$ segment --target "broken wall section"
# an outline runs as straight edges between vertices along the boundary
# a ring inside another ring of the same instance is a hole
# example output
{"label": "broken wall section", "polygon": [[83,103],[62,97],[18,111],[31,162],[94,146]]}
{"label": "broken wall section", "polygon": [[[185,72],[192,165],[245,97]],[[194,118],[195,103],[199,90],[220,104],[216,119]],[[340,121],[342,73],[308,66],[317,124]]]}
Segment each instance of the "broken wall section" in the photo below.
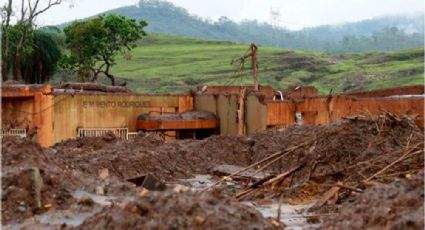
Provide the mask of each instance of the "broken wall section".
{"label": "broken wall section", "polygon": [[[245,135],[265,130],[268,124],[268,116],[267,105],[262,101],[260,97],[254,94],[250,94],[240,100],[241,94],[208,94],[204,95],[196,95],[194,102],[194,110],[205,111],[213,113],[219,118],[220,134],[225,135],[239,135],[239,123],[243,121],[244,131]],[[242,108],[244,109],[244,113],[243,119],[239,119],[238,112],[242,100],[246,104]]]}
{"label": "broken wall section", "polygon": [[238,135],[238,105],[239,95],[235,94],[223,95],[225,94],[207,94],[205,95],[197,95],[194,100],[194,110],[205,111],[210,112],[214,114],[219,118],[220,134],[229,135]]}
{"label": "broken wall section", "polygon": [[416,122],[420,128],[424,128],[424,95],[408,97],[397,97],[393,98],[389,97],[363,98],[342,95],[338,96],[326,96],[310,98],[295,102],[267,102],[268,114],[268,126],[285,126],[295,124],[295,119],[296,113],[301,113],[303,124],[310,125],[323,125],[346,117],[365,114],[372,115],[376,115],[388,112],[398,115],[408,115],[416,117]]}
{"label": "broken wall section", "polygon": [[49,95],[52,91],[52,88],[48,85],[27,85],[16,84],[12,85],[3,85],[1,89],[1,96],[2,101],[1,105],[2,110],[1,114],[2,118],[2,129],[26,129],[29,136],[36,138],[39,143],[43,146],[47,146],[51,143],[52,131],[52,105],[53,97]]}

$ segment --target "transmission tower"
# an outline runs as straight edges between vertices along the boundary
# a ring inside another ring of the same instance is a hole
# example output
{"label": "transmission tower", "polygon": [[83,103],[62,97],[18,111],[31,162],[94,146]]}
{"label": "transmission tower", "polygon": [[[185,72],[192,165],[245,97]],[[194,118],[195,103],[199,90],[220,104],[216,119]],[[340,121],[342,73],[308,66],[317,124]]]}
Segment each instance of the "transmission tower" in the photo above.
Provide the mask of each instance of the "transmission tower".
{"label": "transmission tower", "polygon": [[280,18],[280,10],[278,9],[273,9],[273,7],[270,7],[270,24],[272,27],[272,45],[277,45],[277,30],[279,29],[280,25],[279,26]]}

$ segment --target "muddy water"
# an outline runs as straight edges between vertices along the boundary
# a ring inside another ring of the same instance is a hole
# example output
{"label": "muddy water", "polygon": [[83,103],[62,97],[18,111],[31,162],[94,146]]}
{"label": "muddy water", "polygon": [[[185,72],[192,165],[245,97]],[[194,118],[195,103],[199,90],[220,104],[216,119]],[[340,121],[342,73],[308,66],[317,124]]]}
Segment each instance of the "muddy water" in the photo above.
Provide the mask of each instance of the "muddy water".
{"label": "muddy water", "polygon": [[28,219],[22,223],[18,224],[13,224],[2,226],[2,229],[8,230],[31,229],[60,229],[59,225],[60,226],[64,225],[72,227],[76,227],[80,225],[87,219],[98,213],[102,210],[102,206],[96,206],[86,210],[82,210],[76,207],[66,210],[55,210],[49,211],[40,215],[37,215],[32,218]]}
{"label": "muddy water", "polygon": [[[296,230],[301,229],[312,229],[320,226],[320,224],[312,224],[307,221],[306,215],[308,215],[307,211],[314,203],[313,201],[312,203],[303,205],[293,205],[285,203],[281,203],[281,210],[280,221],[286,225],[286,229],[292,229]],[[188,183],[193,191],[200,191],[213,185],[217,181],[210,175],[195,175],[194,178],[184,179],[180,180],[187,185]],[[272,200],[267,204],[259,204],[253,201],[246,201],[242,203],[255,208],[257,210],[265,217],[277,218],[278,211],[279,207],[279,202],[276,200]],[[237,186],[236,182],[229,181],[224,183],[228,184],[226,185],[233,187]]]}
{"label": "muddy water", "polygon": [[195,175],[195,177],[194,178],[184,179],[179,180],[185,184],[189,184],[191,189],[194,191],[200,191],[207,188],[211,186],[215,183],[212,176],[210,175]]}
{"label": "muddy water", "polygon": [[76,212],[68,210],[61,211],[57,211],[50,213],[49,212],[36,217],[37,221],[42,224],[51,225],[57,225],[59,226],[65,224],[68,226],[76,227],[80,225],[88,218],[101,211],[101,207],[95,207],[95,208],[89,211],[85,212]]}
{"label": "muddy water", "polygon": [[[281,203],[281,210],[280,221],[286,225],[286,229],[294,229],[294,230],[318,227],[321,225],[308,223],[305,215],[308,215],[307,211],[314,203],[309,204],[305,205],[292,205],[285,203]],[[262,213],[263,217],[268,217],[277,218],[278,211],[279,205],[277,200],[273,200],[272,204],[266,205],[260,205],[254,202],[242,202],[255,208]]]}
{"label": "muddy water", "polygon": [[34,216],[34,218],[29,219],[24,222],[20,224],[13,224],[5,226],[4,225],[4,229],[8,229],[15,230],[26,228],[31,228],[30,226],[36,225],[38,228],[43,229],[45,228],[58,229],[54,226],[59,226],[64,225],[74,227],[81,225],[85,220],[100,212],[103,206],[110,206],[113,200],[115,200],[118,198],[111,196],[102,196],[91,193],[79,190],[73,193],[72,196],[78,200],[89,199],[95,203],[96,205],[91,208],[84,210],[77,206],[72,207],[67,210],[54,210],[43,213],[43,214]]}

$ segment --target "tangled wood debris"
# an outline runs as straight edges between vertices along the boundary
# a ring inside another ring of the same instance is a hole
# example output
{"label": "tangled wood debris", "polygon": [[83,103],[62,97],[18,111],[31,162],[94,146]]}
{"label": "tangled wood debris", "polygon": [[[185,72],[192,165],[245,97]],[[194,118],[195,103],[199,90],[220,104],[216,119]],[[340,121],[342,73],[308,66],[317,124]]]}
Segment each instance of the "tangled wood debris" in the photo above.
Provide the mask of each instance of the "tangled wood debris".
{"label": "tangled wood debris", "polygon": [[[256,168],[256,173],[267,170],[275,173],[252,182],[234,196],[239,200],[249,199],[267,193],[278,197],[282,194],[288,194],[310,182],[314,182],[317,186],[330,187],[329,189],[320,189],[318,193],[313,195],[310,200],[317,199],[311,210],[316,210],[327,204],[341,203],[353,193],[361,193],[367,188],[374,185],[392,181],[397,177],[423,169],[423,155],[424,145],[422,131],[417,128],[412,118],[405,116],[399,116],[390,113],[386,113],[380,116],[373,117],[369,116],[358,116],[346,118],[341,124],[321,127],[313,136],[307,136],[298,140],[284,149],[267,156],[235,173],[224,178],[213,185],[214,186],[232,177],[236,177],[248,169]],[[360,128],[356,126],[364,126]]]}

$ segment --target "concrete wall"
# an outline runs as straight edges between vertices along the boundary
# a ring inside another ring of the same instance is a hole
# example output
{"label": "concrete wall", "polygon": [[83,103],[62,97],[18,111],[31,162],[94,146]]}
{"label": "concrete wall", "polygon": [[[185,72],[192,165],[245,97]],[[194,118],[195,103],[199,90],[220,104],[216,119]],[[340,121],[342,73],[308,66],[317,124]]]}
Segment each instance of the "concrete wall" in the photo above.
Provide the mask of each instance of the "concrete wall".
{"label": "concrete wall", "polygon": [[33,102],[34,104],[34,97],[19,97],[17,98],[2,98],[1,106],[2,110],[2,128],[23,128],[28,129],[33,128],[32,119],[34,107]]}
{"label": "concrete wall", "polygon": [[230,134],[234,135],[238,134],[238,119],[237,115],[238,105],[238,101],[239,95],[215,95],[209,94],[207,95],[197,95],[194,100],[194,106],[195,110],[207,111],[215,114],[219,118],[220,130],[220,134]]}
{"label": "concrete wall", "polygon": [[408,114],[409,115],[417,116],[417,123],[420,127],[424,127],[424,96],[389,98],[362,98],[343,96],[335,96],[331,97],[321,97],[309,98],[296,102],[267,102],[268,114],[268,126],[283,126],[295,124],[294,116],[296,112],[302,113],[303,119],[303,124],[318,125],[329,123],[345,117],[363,114],[379,115],[385,112],[389,112],[400,115]]}
{"label": "concrete wall", "polygon": [[[240,94],[224,95],[213,95],[209,94],[207,95],[199,95],[195,97],[195,104],[194,106],[195,110],[199,110],[211,112],[215,114],[219,117],[220,131],[221,134],[230,135],[238,135],[238,126],[239,122],[237,113]],[[268,117],[267,105],[261,102],[257,96],[253,94],[246,96],[245,119],[246,134],[250,134],[267,129]]]}
{"label": "concrete wall", "polygon": [[[242,88],[247,88],[248,93],[249,92],[253,92],[255,87],[251,86],[207,86],[205,91],[201,93],[203,94],[201,95],[226,95],[224,94],[233,95],[237,95],[241,93]],[[259,91],[260,93],[268,98],[272,98],[275,94],[275,90],[270,86],[263,86],[259,85]],[[201,91],[201,87],[197,89]]]}
{"label": "concrete wall", "polygon": [[325,97],[320,97],[312,99],[309,98],[304,100],[300,102],[295,102],[295,108],[296,112],[301,112],[301,113],[303,117],[303,124],[316,124],[318,125],[323,124],[327,124],[330,122],[329,117],[330,110],[329,107],[329,98]]}
{"label": "concrete wall", "polygon": [[12,85],[2,86],[1,94],[2,98],[2,128],[22,128],[27,129],[30,136],[34,134],[41,146],[47,147],[63,140],[77,137],[77,128],[129,128],[129,131],[136,131],[136,120],[139,115],[145,113],[161,114],[162,113],[179,113],[193,110],[193,97],[189,95],[155,95],[98,93],[58,93],[53,91],[49,85],[21,85]]}
{"label": "concrete wall", "polygon": [[[129,131],[136,131],[136,120],[139,115],[145,113],[159,114],[164,113],[179,113],[195,109],[212,112],[218,116],[220,125],[220,134],[238,135],[238,121],[239,94],[207,94],[194,96],[186,95],[151,95],[129,94],[87,94],[52,93],[51,87],[38,87],[19,86],[2,87],[2,120],[3,128],[24,128],[37,133],[37,139],[42,146],[50,146],[65,139],[77,137],[77,128],[129,128]],[[264,101],[264,96],[249,94],[245,100],[245,128],[248,135],[265,129],[269,126],[285,126],[295,124],[295,113],[300,112],[303,116],[303,124],[309,124],[313,125],[326,124],[345,117],[361,114],[379,114],[386,111],[401,115],[406,114],[417,116],[417,122],[420,127],[424,128],[424,96],[403,97],[358,97],[343,95],[306,98],[302,100],[280,102],[276,101]],[[421,87],[408,88],[409,92],[421,92]],[[386,95],[392,93],[403,94],[399,91],[387,91],[379,92]]]}
{"label": "concrete wall", "polygon": [[50,86],[25,86],[17,85],[19,86],[7,87],[2,87],[2,128],[22,128],[27,129],[29,135],[34,135],[42,146],[47,146],[51,145],[52,135],[52,96],[46,95],[51,92]]}
{"label": "concrete wall", "polygon": [[62,94],[54,96],[53,125],[53,144],[66,139],[76,137],[78,128],[129,128],[130,133],[136,131],[136,121],[138,116],[145,113],[159,114],[164,113],[175,113],[193,110],[192,96],[178,96],[136,95],[138,94],[119,95],[110,94],[100,95],[78,95]]}
{"label": "concrete wall", "polygon": [[266,103],[267,107],[268,114],[267,121],[267,125],[269,126],[286,125],[290,125],[295,124],[295,117],[296,107],[295,103],[288,101],[284,102],[270,101]]}
{"label": "concrete wall", "polygon": [[300,87],[291,87],[282,91],[285,96],[285,98],[296,99],[301,99],[311,97],[315,97],[318,95],[318,91],[315,87],[311,86],[302,86]]}
{"label": "concrete wall", "polygon": [[268,111],[267,104],[263,103],[259,99],[256,95],[249,95],[248,97],[247,95],[246,106],[246,133],[248,134],[252,134],[266,129],[268,122]]}
{"label": "concrete wall", "polygon": [[330,116],[330,120],[333,121],[345,116],[350,116],[358,114],[380,114],[387,111],[399,115],[408,115],[417,116],[416,120],[418,125],[423,128],[424,126],[424,96],[418,96],[416,97],[410,97],[388,98],[337,98],[332,100],[330,104],[331,113]]}
{"label": "concrete wall", "polygon": [[424,95],[424,86],[422,85],[414,85],[415,86],[394,87],[396,88],[381,89],[368,91],[354,92],[343,93],[342,95],[352,96],[359,97],[386,97],[396,95]]}

